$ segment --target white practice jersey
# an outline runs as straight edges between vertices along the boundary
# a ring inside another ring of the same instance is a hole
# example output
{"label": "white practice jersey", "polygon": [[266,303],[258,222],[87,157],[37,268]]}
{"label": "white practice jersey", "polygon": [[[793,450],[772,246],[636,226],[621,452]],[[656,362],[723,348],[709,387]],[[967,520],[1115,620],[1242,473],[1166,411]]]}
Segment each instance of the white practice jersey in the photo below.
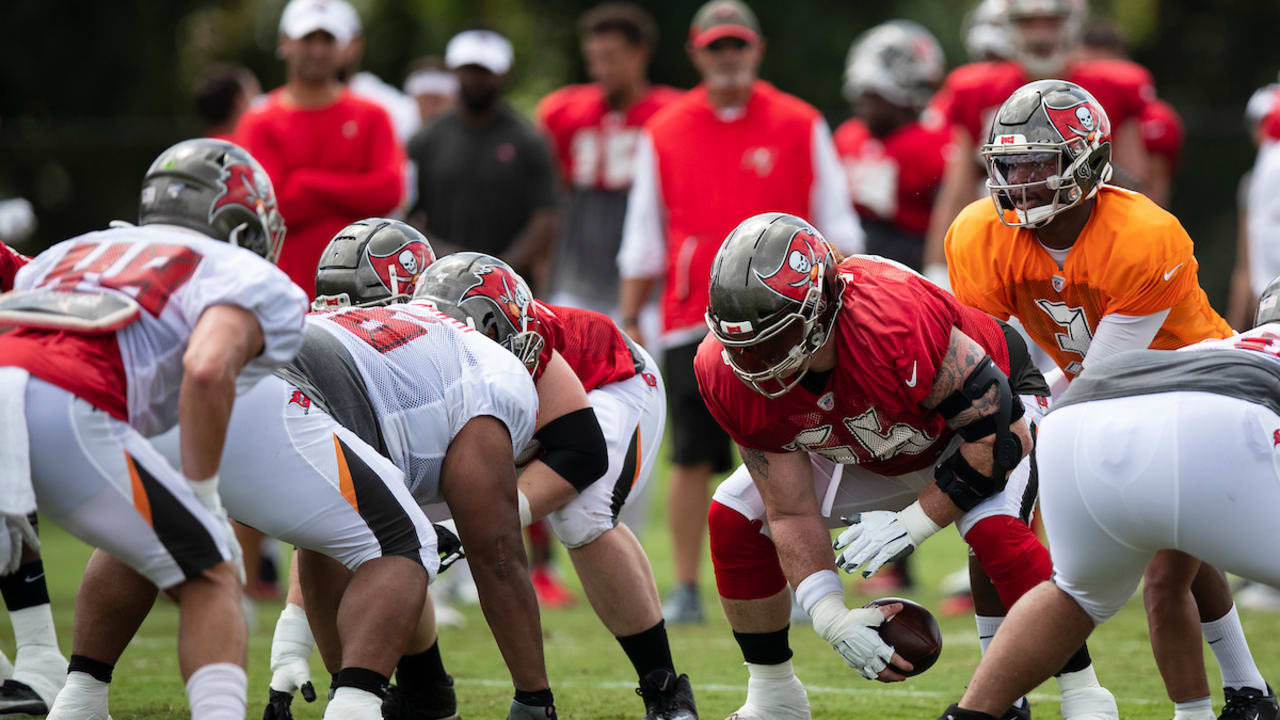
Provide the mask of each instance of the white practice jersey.
{"label": "white practice jersey", "polygon": [[278,374],[297,385],[342,424],[385,453],[405,474],[409,488],[419,503],[440,502],[440,473],[445,454],[454,437],[472,417],[493,416],[508,428],[514,455],[529,442],[535,429],[538,407],[536,390],[528,371],[514,356],[493,341],[424,304],[412,303],[382,307],[352,308],[308,316],[305,346],[296,360]]}
{"label": "white practice jersey", "polygon": [[182,360],[192,330],[206,308],[221,304],[238,306],[252,312],[260,324],[264,340],[264,350],[244,367],[237,381],[237,390],[242,392],[294,356],[301,345],[303,325],[307,304],[305,295],[279,268],[253,253],[184,228],[165,225],[118,227],[86,234],[59,243],[37,257],[19,271],[15,281],[15,290],[47,288],[78,292],[122,294],[135,300],[142,308],[136,320],[115,332],[123,363],[129,424],[145,436],[155,436],[176,425],[178,418],[178,398],[183,372]]}

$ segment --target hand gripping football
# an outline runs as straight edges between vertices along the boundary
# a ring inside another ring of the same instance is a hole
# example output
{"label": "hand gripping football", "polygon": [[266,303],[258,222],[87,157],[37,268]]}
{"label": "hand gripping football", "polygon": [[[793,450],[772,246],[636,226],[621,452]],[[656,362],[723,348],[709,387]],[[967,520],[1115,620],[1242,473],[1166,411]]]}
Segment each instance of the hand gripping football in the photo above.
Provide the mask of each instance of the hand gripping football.
{"label": "hand gripping football", "polygon": [[907,676],[919,675],[929,669],[939,657],[942,649],[942,639],[939,627],[933,615],[922,606],[910,600],[894,597],[885,597],[868,602],[864,607],[876,607],[900,602],[904,607],[897,615],[881,624],[877,629],[883,640],[894,648],[896,652],[914,666],[910,672],[900,671]]}

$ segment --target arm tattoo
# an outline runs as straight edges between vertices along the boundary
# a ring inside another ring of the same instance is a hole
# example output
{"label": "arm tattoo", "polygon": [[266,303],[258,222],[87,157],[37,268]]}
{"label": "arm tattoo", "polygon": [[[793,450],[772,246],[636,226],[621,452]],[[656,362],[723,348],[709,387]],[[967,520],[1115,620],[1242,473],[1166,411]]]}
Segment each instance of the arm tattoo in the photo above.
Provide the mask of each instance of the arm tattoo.
{"label": "arm tattoo", "polygon": [[[958,329],[952,328],[948,349],[937,370],[934,384],[929,394],[922,403],[926,407],[935,408],[947,397],[961,388],[965,381],[987,354],[979,344]],[[982,417],[996,412],[999,407],[999,396],[997,388],[992,387],[979,399],[974,401],[971,408],[964,410],[947,422],[948,426],[953,429],[967,425]]]}
{"label": "arm tattoo", "polygon": [[744,463],[753,477],[758,480],[763,481],[767,481],[769,477],[769,462],[763,451],[739,446],[740,452]]}

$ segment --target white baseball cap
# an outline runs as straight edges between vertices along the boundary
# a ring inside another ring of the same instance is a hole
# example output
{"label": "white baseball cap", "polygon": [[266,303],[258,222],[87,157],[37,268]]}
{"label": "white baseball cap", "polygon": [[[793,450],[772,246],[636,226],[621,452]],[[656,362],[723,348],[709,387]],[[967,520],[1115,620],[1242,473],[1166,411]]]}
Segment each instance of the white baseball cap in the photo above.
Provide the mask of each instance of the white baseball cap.
{"label": "white baseball cap", "polygon": [[355,8],[344,0],[290,0],[283,10],[280,21],[279,32],[292,39],[299,39],[317,30],[325,31],[334,37],[339,45],[344,46],[361,33],[361,24]]}
{"label": "white baseball cap", "polygon": [[446,65],[452,70],[468,65],[478,65],[487,69],[494,74],[505,74],[510,68],[513,58],[513,49],[511,43],[499,33],[489,30],[477,30],[464,31],[454,36],[446,46],[445,59]]}

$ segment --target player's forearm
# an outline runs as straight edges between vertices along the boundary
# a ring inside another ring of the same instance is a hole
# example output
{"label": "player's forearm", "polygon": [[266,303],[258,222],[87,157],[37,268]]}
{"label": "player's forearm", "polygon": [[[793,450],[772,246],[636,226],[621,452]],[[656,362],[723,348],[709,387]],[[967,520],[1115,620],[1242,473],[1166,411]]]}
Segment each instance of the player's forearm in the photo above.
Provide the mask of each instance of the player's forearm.
{"label": "player's forearm", "polygon": [[657,278],[644,276],[627,277],[623,276],[620,281],[619,313],[624,325],[633,324],[637,321],[641,310],[651,293]]}
{"label": "player's forearm", "polygon": [[500,525],[511,530],[491,534],[477,543],[464,541],[483,612],[517,689],[531,692],[549,688],[545,667],[538,606],[529,578],[524,547],[515,518],[509,518]]}
{"label": "player's forearm", "polygon": [[366,172],[353,173],[306,168],[294,172],[294,178],[303,190],[320,203],[357,215],[373,215],[384,214],[397,206],[403,195],[403,173],[397,168],[388,167]]}
{"label": "player's forearm", "polygon": [[183,474],[189,479],[198,480],[208,479],[217,473],[228,424],[235,397],[235,376],[223,377],[198,376],[188,372],[184,377],[180,390],[179,405],[180,449]]}
{"label": "player's forearm", "polygon": [[792,587],[796,587],[806,578],[814,573],[826,570],[835,571],[835,559],[830,540],[830,535],[818,514],[804,515],[777,514],[769,512],[769,527],[785,576]]}

